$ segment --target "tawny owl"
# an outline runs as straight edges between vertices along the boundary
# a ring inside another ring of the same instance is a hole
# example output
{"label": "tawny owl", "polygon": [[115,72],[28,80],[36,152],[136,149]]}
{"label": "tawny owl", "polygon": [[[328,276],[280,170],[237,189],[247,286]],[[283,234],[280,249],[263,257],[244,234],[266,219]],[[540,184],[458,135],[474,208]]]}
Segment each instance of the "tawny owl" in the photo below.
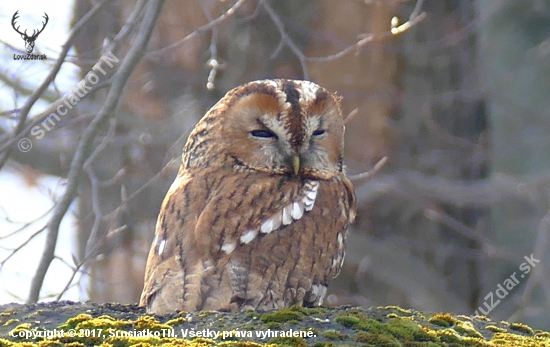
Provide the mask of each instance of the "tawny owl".
{"label": "tawny owl", "polygon": [[175,311],[218,310],[228,311],[280,309],[292,305],[314,306],[322,304],[328,283],[340,272],[344,257],[348,226],[355,218],[355,194],[351,183],[345,175],[342,161],[344,126],[338,97],[309,81],[283,80],[263,80],[248,83],[231,90],[204,116],[191,133],[184,148],[180,170],[162,205],[146,267],[145,282],[140,304],[147,307],[147,312],[161,314]]}

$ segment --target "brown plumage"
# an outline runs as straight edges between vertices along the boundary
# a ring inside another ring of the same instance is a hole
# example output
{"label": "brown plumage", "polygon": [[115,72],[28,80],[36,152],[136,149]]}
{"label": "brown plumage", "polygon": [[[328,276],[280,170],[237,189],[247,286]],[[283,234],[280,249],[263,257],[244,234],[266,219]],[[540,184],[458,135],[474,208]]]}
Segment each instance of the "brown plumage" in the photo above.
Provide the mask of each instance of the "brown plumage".
{"label": "brown plumage", "polygon": [[327,285],[340,271],[344,257],[348,226],[355,218],[355,196],[351,182],[345,176],[342,163],[344,126],[338,98],[312,82],[288,80],[262,80],[248,83],[229,91],[200,121],[190,135],[183,151],[181,168],[162,205],[157,224],[155,237],[148,258],[143,291],[140,304],[147,307],[147,312],[160,314],[180,310],[262,310],[282,308],[297,304],[306,306],[321,305]]}

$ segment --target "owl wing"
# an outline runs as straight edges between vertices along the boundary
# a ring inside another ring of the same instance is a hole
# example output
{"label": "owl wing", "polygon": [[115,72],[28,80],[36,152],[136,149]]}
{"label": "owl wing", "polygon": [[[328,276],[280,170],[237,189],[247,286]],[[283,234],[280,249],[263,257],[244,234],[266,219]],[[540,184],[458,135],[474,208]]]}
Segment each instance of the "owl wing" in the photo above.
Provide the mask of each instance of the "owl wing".
{"label": "owl wing", "polygon": [[[213,169],[187,170],[176,178],[164,200],[158,217],[155,236],[149,254],[146,267],[144,288],[141,296],[140,305],[147,307],[148,311],[159,313],[167,313],[176,310],[195,311],[206,307],[225,308],[232,297],[229,274],[224,271],[234,248],[238,245],[240,234],[246,233],[246,229],[256,225],[260,229],[259,221],[270,215],[270,211],[279,209],[299,190],[299,184],[289,185],[281,184],[282,190],[277,191],[269,177],[264,180],[258,179],[257,174],[226,172],[218,167]],[[203,304],[206,299],[217,303]]]}
{"label": "owl wing", "polygon": [[[354,195],[350,182],[344,177],[333,182],[302,181],[285,176],[231,171],[226,174],[219,170],[204,170],[195,174],[188,172],[176,179],[163,203],[157,224],[156,235],[149,255],[141,304],[156,313],[171,312],[176,309],[191,311],[206,309],[210,310],[267,309],[311,302],[321,303],[328,283],[338,273],[342,264],[347,228],[354,215]],[[328,228],[325,232],[314,228]],[[319,190],[324,192],[317,198]]]}
{"label": "owl wing", "polygon": [[191,304],[197,299],[202,267],[199,261],[200,255],[196,253],[195,241],[192,236],[198,219],[205,206],[209,190],[201,179],[196,178],[201,176],[188,171],[176,178],[163,201],[157,222],[155,236],[148,256],[145,274],[144,287],[140,301],[140,306],[146,306],[148,311],[158,313],[167,313],[176,310],[194,310]]}

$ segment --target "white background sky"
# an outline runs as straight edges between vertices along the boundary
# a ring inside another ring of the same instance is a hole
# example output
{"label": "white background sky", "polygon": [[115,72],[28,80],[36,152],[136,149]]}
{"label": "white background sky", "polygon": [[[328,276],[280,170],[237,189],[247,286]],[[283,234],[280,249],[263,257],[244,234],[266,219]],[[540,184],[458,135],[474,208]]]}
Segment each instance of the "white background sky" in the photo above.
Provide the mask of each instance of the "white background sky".
{"label": "white background sky", "polygon": [[[25,86],[36,87],[44,80],[68,35],[69,24],[72,13],[73,0],[0,0],[0,71],[4,74],[19,79]],[[64,180],[56,177],[40,176],[36,185],[29,185],[9,163],[0,173],[0,263],[11,253],[11,249],[18,246],[47,223],[49,214],[38,220],[23,231],[6,239],[5,236],[43,215],[53,206],[52,199],[63,193]],[[24,302],[28,294],[31,281],[43,251],[45,236],[45,232],[35,238],[3,266],[0,270],[0,305],[11,302]],[[18,9],[20,14],[17,20],[21,32],[28,28],[27,33],[32,34],[32,30],[41,28],[44,12],[49,15],[49,22],[37,39],[34,53],[46,54],[50,61],[14,61],[13,54],[21,54],[5,45],[6,43],[22,51],[25,50],[24,41],[11,25],[12,16]],[[72,272],[67,265],[56,258],[49,269],[41,295],[41,300],[48,301],[65,286]],[[69,211],[62,224],[55,254],[71,263],[74,240],[72,234],[74,219]],[[71,90],[77,82],[77,67],[67,62],[59,75],[55,86],[63,94]],[[13,91],[0,82],[0,112],[23,106],[27,97],[15,96]],[[61,299],[80,300],[87,299],[79,288],[73,288]],[[47,105],[39,101],[31,111],[30,116],[38,113]],[[10,129],[16,124],[0,117],[0,127]],[[40,146],[40,140],[33,140],[33,146]]]}

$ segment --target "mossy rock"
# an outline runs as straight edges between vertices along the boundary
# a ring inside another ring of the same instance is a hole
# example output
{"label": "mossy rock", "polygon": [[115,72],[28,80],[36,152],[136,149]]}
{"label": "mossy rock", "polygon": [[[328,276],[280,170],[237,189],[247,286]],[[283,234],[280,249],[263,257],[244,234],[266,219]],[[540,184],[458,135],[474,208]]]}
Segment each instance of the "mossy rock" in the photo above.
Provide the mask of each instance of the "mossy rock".
{"label": "mossy rock", "polygon": [[42,303],[34,305],[23,305],[13,304],[0,306],[0,346],[44,347],[65,346],[96,346],[109,347],[138,346],[142,347],[162,345],[172,346],[207,347],[223,346],[232,347],[287,346],[293,347],[380,346],[427,346],[431,347],[442,346],[550,346],[550,333],[536,330],[520,323],[494,322],[485,317],[455,316],[447,313],[429,314],[393,306],[373,308],[351,307],[329,308],[312,308],[292,307],[284,310],[268,312],[242,312],[238,313],[206,312],[191,313],[179,312],[163,316],[149,315],[141,308],[134,305],[79,303],[65,301],[56,303]]}

